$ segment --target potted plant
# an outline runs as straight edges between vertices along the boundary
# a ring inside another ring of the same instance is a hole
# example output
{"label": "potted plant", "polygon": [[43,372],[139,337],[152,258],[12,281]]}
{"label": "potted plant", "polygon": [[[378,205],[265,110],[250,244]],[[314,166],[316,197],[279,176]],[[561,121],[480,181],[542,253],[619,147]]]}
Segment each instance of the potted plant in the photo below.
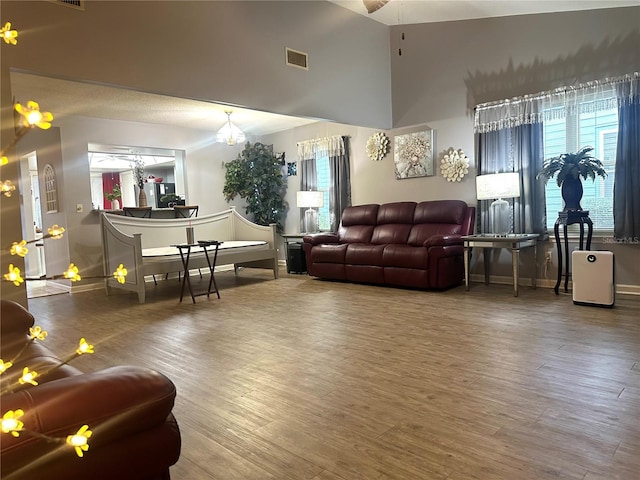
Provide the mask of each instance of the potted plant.
{"label": "potted plant", "polygon": [[158,206],[161,208],[165,205],[169,208],[173,208],[173,206],[178,205],[184,205],[185,201],[178,195],[173,193],[169,193],[164,195],[159,198],[160,202]]}
{"label": "potted plant", "polygon": [[284,197],[287,185],[283,173],[282,160],[275,155],[271,146],[257,142],[251,145],[248,141],[243,150],[236,159],[222,164],[225,169],[225,181],[223,193],[228,202],[238,196],[247,202],[246,213],[251,214],[253,222],[262,225],[276,224],[279,232],[283,231],[283,221],[286,214],[287,206]]}
{"label": "potted plant", "polygon": [[595,181],[596,176],[600,176],[604,179],[607,175],[600,160],[591,155],[593,148],[588,146],[581,148],[578,152],[570,153],[564,153],[558,156],[549,158],[544,161],[543,166],[536,178],[543,178],[546,184],[549,179],[556,177],[556,183],[561,189],[562,197],[565,204],[563,211],[582,210],[580,203],[583,194],[582,179],[590,178]]}
{"label": "potted plant", "polygon": [[112,209],[116,210],[120,209],[119,199],[121,198],[122,194],[119,184],[113,184],[112,191],[105,194],[106,199],[111,202]]}

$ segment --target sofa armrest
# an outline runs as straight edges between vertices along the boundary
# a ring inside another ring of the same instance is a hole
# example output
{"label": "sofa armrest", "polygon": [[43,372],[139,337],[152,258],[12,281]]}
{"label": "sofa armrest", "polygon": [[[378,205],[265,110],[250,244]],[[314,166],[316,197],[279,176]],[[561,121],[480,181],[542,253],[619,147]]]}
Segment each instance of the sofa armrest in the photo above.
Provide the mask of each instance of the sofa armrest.
{"label": "sofa armrest", "polygon": [[[89,442],[88,456],[91,450],[163,424],[172,410],[176,393],[174,384],[164,375],[149,369],[131,366],[120,366],[57,380],[14,393],[2,396],[2,414],[9,410],[23,409],[24,415],[20,420],[24,422],[24,429],[37,433],[65,439],[67,435],[74,434],[86,423],[93,434]],[[28,459],[36,459],[44,456],[71,455],[75,454],[24,432],[17,437],[3,434],[0,456],[4,472],[18,468]]]}
{"label": "sofa armrest", "polygon": [[340,243],[339,236],[336,234],[321,233],[317,234],[311,234],[303,236],[303,242],[309,244],[314,245],[325,244],[329,243],[332,244]]}
{"label": "sofa armrest", "polygon": [[439,246],[462,245],[463,243],[461,235],[433,235],[426,240],[423,245],[426,247]]}
{"label": "sofa armrest", "polygon": [[33,326],[35,322],[33,315],[21,305],[13,301],[3,300],[0,303],[0,335],[3,336],[8,334],[17,333],[28,334],[29,328]]}

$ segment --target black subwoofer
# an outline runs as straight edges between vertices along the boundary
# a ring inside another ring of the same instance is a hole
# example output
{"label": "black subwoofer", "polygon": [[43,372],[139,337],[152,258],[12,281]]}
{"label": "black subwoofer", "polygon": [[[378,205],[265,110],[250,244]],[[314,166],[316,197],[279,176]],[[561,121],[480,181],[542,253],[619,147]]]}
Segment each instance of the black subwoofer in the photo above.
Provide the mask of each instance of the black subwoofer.
{"label": "black subwoofer", "polygon": [[303,248],[303,244],[299,242],[295,243],[287,243],[287,273],[306,273],[307,270],[306,265],[306,261]]}

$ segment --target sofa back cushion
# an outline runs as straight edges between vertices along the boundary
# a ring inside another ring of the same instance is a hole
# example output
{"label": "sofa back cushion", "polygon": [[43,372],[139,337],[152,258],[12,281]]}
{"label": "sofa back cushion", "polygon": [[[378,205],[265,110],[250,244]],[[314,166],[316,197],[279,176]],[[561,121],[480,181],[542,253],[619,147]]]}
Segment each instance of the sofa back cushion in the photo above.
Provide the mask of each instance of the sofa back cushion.
{"label": "sofa back cushion", "polygon": [[434,235],[464,235],[468,234],[466,225],[466,221],[468,217],[468,207],[465,202],[458,200],[440,200],[438,201],[428,201],[418,203],[415,209],[413,222],[414,224],[409,235],[408,242],[410,245],[417,246],[421,245],[430,237]]}
{"label": "sofa back cushion", "polygon": [[375,204],[368,204],[366,205],[352,206],[345,208],[342,214],[341,222],[338,233],[341,243],[370,243],[372,233],[377,220],[377,216],[379,205]]}
{"label": "sofa back cushion", "polygon": [[416,206],[416,202],[397,202],[380,205],[377,216],[377,224],[373,231],[371,239],[371,244],[406,244],[413,224],[414,213]]}

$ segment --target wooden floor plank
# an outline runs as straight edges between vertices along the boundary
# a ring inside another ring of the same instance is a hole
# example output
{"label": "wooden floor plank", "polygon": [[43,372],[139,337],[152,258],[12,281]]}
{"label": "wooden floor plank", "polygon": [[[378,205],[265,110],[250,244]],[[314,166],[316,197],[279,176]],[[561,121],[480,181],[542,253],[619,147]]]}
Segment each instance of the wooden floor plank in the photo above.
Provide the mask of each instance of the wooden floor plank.
{"label": "wooden floor plank", "polygon": [[96,345],[96,354],[73,361],[84,372],[121,364],[136,364],[159,370],[175,382],[178,394],[174,411],[183,435],[183,453],[171,473],[175,480],[386,480],[633,480],[640,469],[640,326],[638,297],[620,296],[612,309],[573,305],[569,295],[555,295],[552,290],[524,288],[514,298],[510,286],[474,284],[468,293],[462,286],[439,293],[314,280],[307,276],[285,274],[275,281],[268,272],[246,269],[237,274],[227,271],[216,276],[222,298],[197,297],[197,303],[178,302],[179,285],[173,278],[147,287],[147,303],[141,306],[133,294],[106,295],[99,291],[34,298],[28,301],[39,325],[48,330],[47,345],[62,357],[74,350],[81,335]]}

